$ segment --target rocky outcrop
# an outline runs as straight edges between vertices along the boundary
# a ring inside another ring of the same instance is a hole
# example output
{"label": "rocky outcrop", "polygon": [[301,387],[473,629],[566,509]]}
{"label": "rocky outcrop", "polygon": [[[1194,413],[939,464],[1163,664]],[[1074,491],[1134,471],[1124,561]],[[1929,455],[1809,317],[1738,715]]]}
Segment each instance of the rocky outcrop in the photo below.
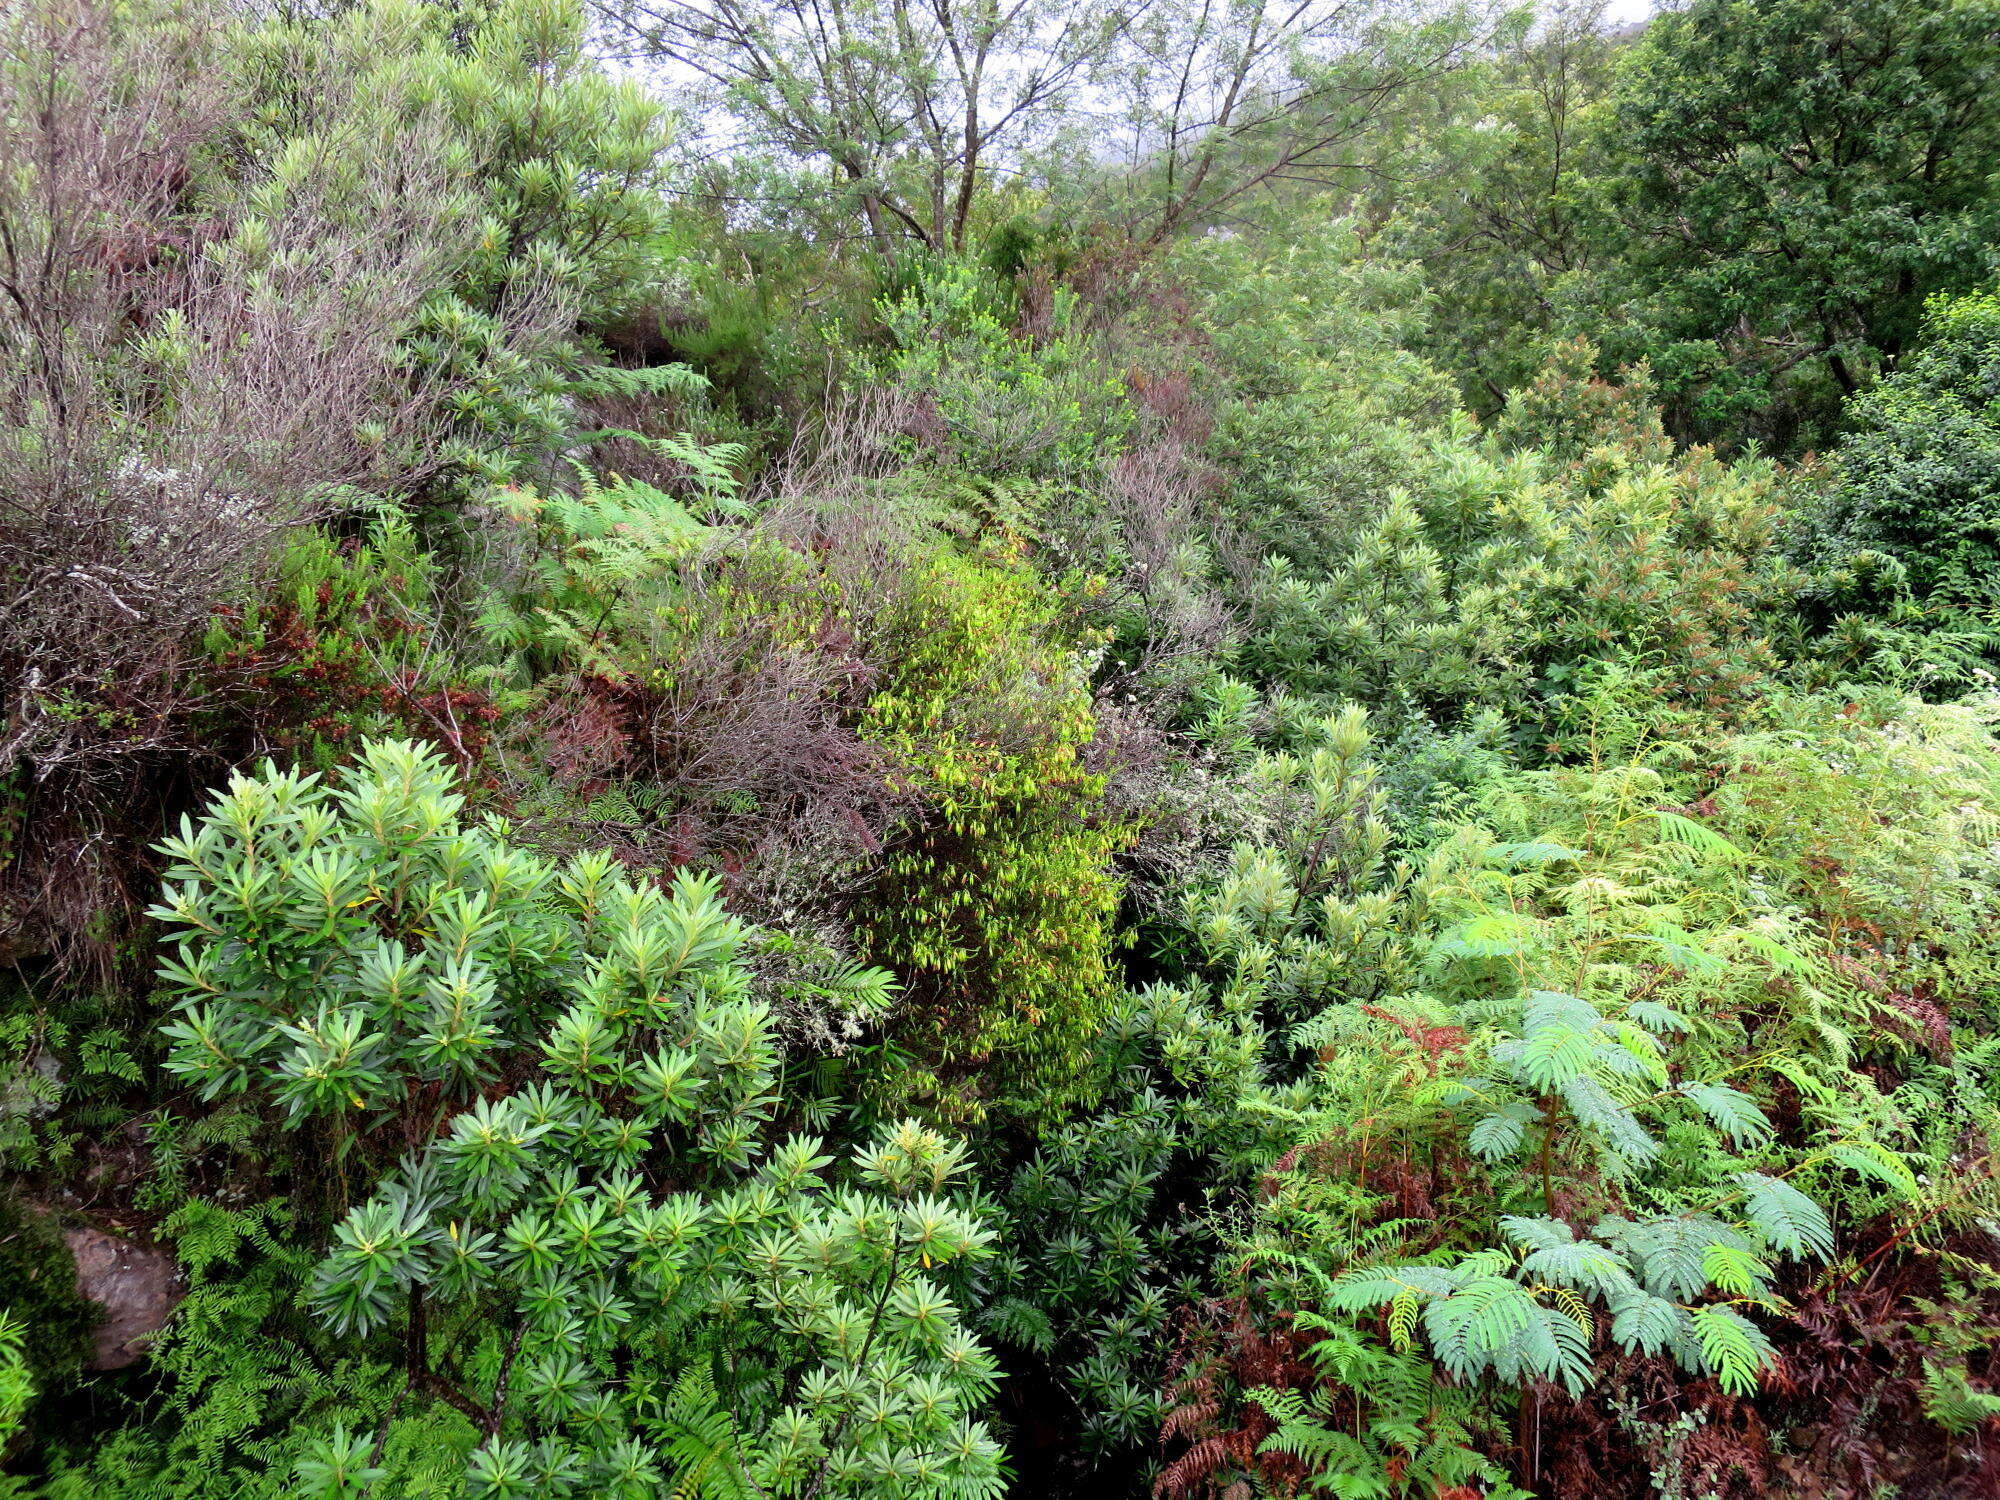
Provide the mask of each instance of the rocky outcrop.
{"label": "rocky outcrop", "polygon": [[64,1236],[76,1264],[77,1292],[103,1309],[103,1317],[95,1332],[88,1368],[104,1371],[126,1368],[144,1358],[148,1342],[165,1324],[183,1296],[183,1279],[171,1254],[93,1229],[80,1228],[67,1231]]}

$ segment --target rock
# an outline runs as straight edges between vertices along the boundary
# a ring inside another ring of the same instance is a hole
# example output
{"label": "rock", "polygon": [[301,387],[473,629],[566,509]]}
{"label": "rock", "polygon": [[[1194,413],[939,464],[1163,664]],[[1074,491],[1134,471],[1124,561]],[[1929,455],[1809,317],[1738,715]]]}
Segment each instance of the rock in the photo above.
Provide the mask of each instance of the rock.
{"label": "rock", "polygon": [[60,1101],[65,1080],[60,1061],[53,1052],[42,1050],[33,1061],[9,1078],[0,1091],[0,1115],[16,1116],[32,1121],[43,1120],[54,1113]]}
{"label": "rock", "polygon": [[72,1229],[64,1236],[75,1262],[78,1293],[103,1308],[103,1319],[97,1328],[87,1368],[104,1371],[128,1368],[144,1357],[147,1340],[165,1325],[183,1295],[180,1270],[170,1254],[92,1229]]}

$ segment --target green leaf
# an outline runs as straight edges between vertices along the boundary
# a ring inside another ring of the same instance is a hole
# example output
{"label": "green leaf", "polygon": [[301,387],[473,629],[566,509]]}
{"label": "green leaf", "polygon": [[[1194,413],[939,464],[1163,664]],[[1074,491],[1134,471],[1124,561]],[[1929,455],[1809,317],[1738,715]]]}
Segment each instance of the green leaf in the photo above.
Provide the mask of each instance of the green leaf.
{"label": "green leaf", "polygon": [[1756,1391],[1762,1372],[1776,1362],[1776,1352],[1761,1329],[1733,1309],[1725,1306],[1713,1305],[1697,1308],[1692,1315],[1694,1330],[1702,1355],[1726,1393],[1747,1396]]}
{"label": "green leaf", "polygon": [[1761,1260],[1749,1251],[1731,1245],[1709,1244],[1703,1251],[1703,1274],[1715,1288],[1734,1297],[1745,1298],[1763,1298],[1767,1293],[1767,1278],[1770,1270]]}
{"label": "green leaf", "polygon": [[1740,862],[1748,857],[1746,853],[1721,834],[1678,813],[1661,809],[1654,811],[1662,840],[1683,849],[1705,861],[1727,863]]}
{"label": "green leaf", "polygon": [[1767,1244],[1795,1257],[1811,1256],[1823,1260],[1830,1257],[1834,1245],[1831,1225],[1825,1212],[1807,1196],[1780,1179],[1756,1172],[1739,1173],[1737,1180],[1745,1189],[1746,1211],[1752,1225]]}
{"label": "green leaf", "polygon": [[1463,921],[1437,940],[1435,951],[1450,956],[1484,958],[1514,957],[1525,951],[1530,928],[1525,920],[1511,913],[1499,912],[1480,915]]}
{"label": "green leaf", "polygon": [[1914,1175],[1901,1157],[1882,1144],[1872,1140],[1835,1142],[1826,1149],[1829,1157],[1846,1168],[1880,1183],[1906,1199],[1917,1196],[1918,1186]]}
{"label": "green leaf", "polygon": [[1738,1147],[1759,1145],[1768,1140],[1773,1132],[1770,1122],[1755,1101],[1735,1088],[1719,1084],[1689,1082],[1682,1085],[1680,1092],[1689,1099]]}
{"label": "green leaf", "polygon": [[1685,1331],[1688,1319],[1685,1311],[1675,1303],[1634,1288],[1611,1302],[1613,1317],[1611,1336],[1621,1347],[1650,1357],[1672,1344]]}
{"label": "green leaf", "polygon": [[1510,1101],[1477,1122],[1468,1134],[1468,1147],[1475,1155],[1488,1162],[1497,1162],[1513,1155],[1523,1143],[1526,1126],[1542,1119],[1542,1113],[1537,1107],[1524,1101]]}

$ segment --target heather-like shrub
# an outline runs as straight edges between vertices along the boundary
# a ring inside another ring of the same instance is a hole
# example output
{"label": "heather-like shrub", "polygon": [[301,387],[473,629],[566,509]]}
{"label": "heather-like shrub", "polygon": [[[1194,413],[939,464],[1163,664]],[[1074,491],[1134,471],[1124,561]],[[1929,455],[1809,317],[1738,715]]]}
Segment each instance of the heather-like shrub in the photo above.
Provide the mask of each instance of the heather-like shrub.
{"label": "heather-like shrub", "polygon": [[1788,593],[1772,547],[1790,481],[1772,465],[1751,461],[1726,464],[1699,449],[1670,463],[1645,461],[1619,446],[1599,446],[1585,462],[1559,467],[1528,451],[1503,458],[1442,440],[1422,481],[1356,518],[1344,546],[1318,572],[1268,558],[1252,585],[1253,628],[1240,659],[1253,675],[1298,691],[1349,698],[1450,723],[1475,708],[1505,709],[1537,742],[1555,741],[1597,664],[1619,660],[1651,676],[1663,715],[1741,714],[1782,666],[1768,634]]}
{"label": "heather-like shrub", "polygon": [[119,966],[111,946],[134,907],[149,813],[204,756],[201,715],[222,697],[199,640],[212,611],[257,590],[292,527],[340,509],[353,489],[393,490],[428,470],[440,423],[403,366],[402,335],[470,246],[476,215],[454,180],[445,133],[434,118],[379,111],[352,79],[319,72],[294,79],[295,131],[251,130],[253,90],[235,52],[244,28],[219,8],[36,0],[0,19],[0,219],[0,490],[0,777],[22,797],[20,836],[9,840],[0,898],[26,947],[90,960],[102,979]]}
{"label": "heather-like shrub", "polygon": [[1126,388],[1097,349],[1073,291],[1055,288],[1041,327],[1023,338],[1004,288],[973,262],[950,261],[926,266],[912,285],[877,308],[894,346],[881,372],[917,412],[912,441],[951,467],[979,474],[1063,478],[1087,475],[1119,453],[1135,417]]}
{"label": "heather-like shrub", "polygon": [[837,908],[858,863],[878,853],[899,802],[888,758],[856,729],[879,670],[835,560],[777,520],[736,527],[716,518],[745,509],[708,451],[682,444],[691,459],[710,465],[699,496],[683,501],[640,481],[582,482],[578,493],[513,491],[507,507],[523,544],[512,589],[489,600],[482,619],[488,638],[507,652],[505,700],[526,727],[508,756],[530,796],[523,810],[546,836],[564,842],[611,838],[635,857],[720,871],[739,895],[763,911]]}
{"label": "heather-like shrub", "polygon": [[585,8],[568,0],[508,0],[465,13],[399,0],[372,0],[327,17],[280,18],[244,31],[238,42],[255,109],[285,148],[305,152],[343,123],[324,118],[298,80],[343,80],[360,110],[392,120],[426,121],[439,134],[449,180],[471,222],[444,274],[402,331],[402,360],[436,426],[421,455],[420,500],[466,499],[493,482],[542,479],[577,444],[598,437],[590,402],[689,392],[685,373],[672,364],[636,370],[610,362],[595,338],[649,308],[661,267],[673,259],[665,192],[670,134],[665,108],[632,80],[609,77],[584,51]]}

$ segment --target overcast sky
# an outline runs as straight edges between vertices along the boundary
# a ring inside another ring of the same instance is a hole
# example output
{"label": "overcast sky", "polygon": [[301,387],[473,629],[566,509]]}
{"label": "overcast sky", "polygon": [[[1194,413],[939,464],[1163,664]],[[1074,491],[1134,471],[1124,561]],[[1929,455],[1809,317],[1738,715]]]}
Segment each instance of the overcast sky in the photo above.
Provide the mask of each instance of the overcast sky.
{"label": "overcast sky", "polygon": [[1609,0],[1605,13],[1606,21],[1613,24],[1621,24],[1646,18],[1653,10],[1652,0]]}

